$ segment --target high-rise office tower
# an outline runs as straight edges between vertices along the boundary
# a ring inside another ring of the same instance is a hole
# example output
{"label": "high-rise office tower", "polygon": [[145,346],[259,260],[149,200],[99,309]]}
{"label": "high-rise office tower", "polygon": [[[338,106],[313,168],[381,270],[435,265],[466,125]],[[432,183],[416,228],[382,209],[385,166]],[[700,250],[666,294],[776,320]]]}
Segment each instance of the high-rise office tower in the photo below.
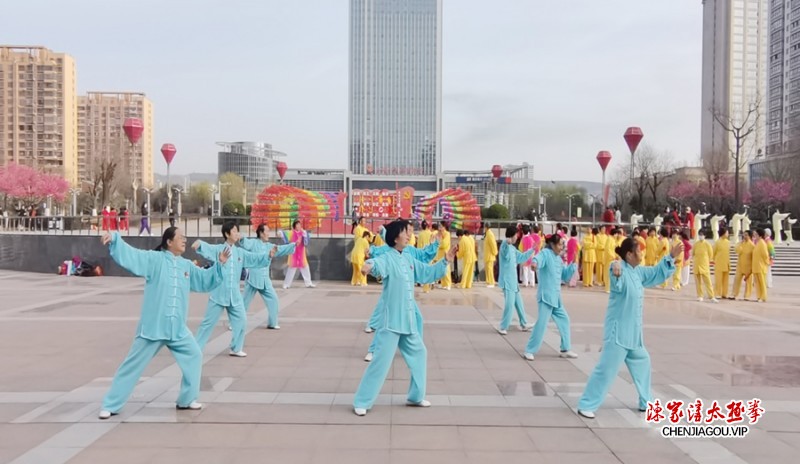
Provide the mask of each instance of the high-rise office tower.
{"label": "high-rise office tower", "polygon": [[442,0],[350,0],[350,27],[349,160],[350,171],[356,175],[399,176],[434,176],[441,172],[441,99],[442,75]]}
{"label": "high-rise office tower", "polygon": [[[80,180],[91,182],[93,177],[98,175],[100,162],[104,159],[117,161],[115,180],[124,181],[133,188],[133,182],[139,188],[151,188],[153,184],[153,111],[151,102],[143,93],[127,92],[89,92],[84,96],[80,96],[78,103],[78,168]],[[144,128],[140,140],[135,144],[131,144],[125,135],[123,126],[126,118],[137,118],[141,120]]]}
{"label": "high-rise office tower", "polygon": [[10,163],[24,164],[49,173],[61,175],[74,186],[78,181],[77,144],[77,118],[76,72],[74,59],[67,54],[54,52],[43,47],[0,45],[0,167]]}
{"label": "high-rise office tower", "polygon": [[744,139],[744,145],[740,147],[741,161],[755,157],[765,146],[767,95],[767,72],[769,9],[768,0],[703,0],[702,104],[701,129],[701,155],[705,163],[712,162],[717,165],[717,169],[734,171],[730,153],[735,150],[735,138],[714,117],[713,112],[737,126],[744,124],[750,108],[758,104],[758,114],[750,113],[749,122],[759,117],[752,133]]}

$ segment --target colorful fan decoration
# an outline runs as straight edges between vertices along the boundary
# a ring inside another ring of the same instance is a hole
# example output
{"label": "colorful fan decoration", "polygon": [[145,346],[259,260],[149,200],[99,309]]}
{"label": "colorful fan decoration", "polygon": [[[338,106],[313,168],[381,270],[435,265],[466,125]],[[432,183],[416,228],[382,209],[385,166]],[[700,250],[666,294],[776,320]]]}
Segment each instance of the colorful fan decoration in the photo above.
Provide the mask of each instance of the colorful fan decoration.
{"label": "colorful fan decoration", "polygon": [[474,232],[480,228],[481,216],[480,207],[474,198],[469,192],[460,189],[450,188],[425,197],[418,202],[414,209],[414,217],[419,220],[424,219],[432,219],[434,209],[437,204],[441,204],[441,209],[442,219],[449,222],[457,228],[463,229],[467,229]]}
{"label": "colorful fan decoration", "polygon": [[301,189],[287,185],[274,184],[264,189],[258,196],[251,213],[251,223],[255,226],[263,223],[273,229],[290,229],[294,220],[301,220],[304,228],[310,230],[317,230],[324,220],[339,221],[342,217],[343,200],[345,195],[341,192],[318,192]]}

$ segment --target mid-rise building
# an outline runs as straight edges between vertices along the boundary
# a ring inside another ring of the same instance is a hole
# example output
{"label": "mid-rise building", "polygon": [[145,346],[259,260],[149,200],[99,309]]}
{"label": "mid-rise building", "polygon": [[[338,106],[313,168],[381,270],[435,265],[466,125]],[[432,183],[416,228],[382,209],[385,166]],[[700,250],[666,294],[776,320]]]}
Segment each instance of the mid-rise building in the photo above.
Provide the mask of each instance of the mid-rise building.
{"label": "mid-rise building", "polygon": [[[706,164],[713,162],[716,169],[733,171],[735,167],[730,162],[730,155],[736,144],[733,135],[715,119],[714,112],[725,122],[748,127],[755,121],[754,132],[744,139],[744,144],[740,149],[740,161],[753,158],[765,147],[767,98],[766,91],[767,87],[769,6],[768,0],[703,0],[703,34],[701,120],[701,156]],[[755,105],[757,112],[748,114]]]}
{"label": "mid-rise building", "polygon": [[357,183],[361,177],[366,183],[363,188],[372,188],[370,181],[382,182],[379,178],[415,177],[417,181],[427,181],[425,188],[436,189],[436,177],[441,171],[442,25],[442,0],[350,0],[349,169]]}
{"label": "mid-rise building", "polygon": [[63,53],[58,53],[39,46],[15,46],[1,45],[0,50],[0,166],[10,163],[24,164],[50,173],[61,175],[73,185],[77,185],[78,176],[76,67],[72,57]]}
{"label": "mid-rise building", "polygon": [[253,202],[256,196],[264,187],[277,181],[278,177],[276,170],[276,158],[286,156],[285,154],[273,149],[271,144],[262,142],[217,142],[217,145],[222,146],[223,150],[218,153],[218,176],[231,172],[243,177],[246,189],[247,202]]}
{"label": "mid-rise building", "polygon": [[[78,162],[79,180],[90,182],[99,172],[101,160],[114,160],[118,163],[115,178],[137,188],[151,188],[154,182],[153,167],[153,110],[151,101],[143,93],[129,92],[89,92],[84,96],[80,96],[78,102]],[[123,125],[127,118],[139,118],[143,125],[142,135],[137,143],[131,145],[125,133]]]}

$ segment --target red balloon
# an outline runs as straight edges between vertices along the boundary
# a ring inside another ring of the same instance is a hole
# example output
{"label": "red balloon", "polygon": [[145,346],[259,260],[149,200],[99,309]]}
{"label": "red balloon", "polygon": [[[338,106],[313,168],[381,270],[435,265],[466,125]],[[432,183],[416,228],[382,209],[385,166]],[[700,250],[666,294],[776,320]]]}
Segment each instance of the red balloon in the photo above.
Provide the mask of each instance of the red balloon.
{"label": "red balloon", "polygon": [[283,179],[288,168],[288,167],[286,163],[281,161],[277,163],[276,168],[281,180],[283,180]]}
{"label": "red balloon", "polygon": [[170,164],[174,157],[177,151],[174,145],[170,143],[166,143],[162,145],[161,150],[163,156],[168,165]]}
{"label": "red balloon", "polygon": [[144,129],[143,124],[141,120],[137,118],[128,118],[124,121],[123,128],[125,133],[128,139],[131,144],[135,144],[140,138],[142,134]]}
{"label": "red balloon", "polygon": [[497,179],[501,176],[503,170],[501,165],[493,165],[491,169],[491,172],[494,178]]}

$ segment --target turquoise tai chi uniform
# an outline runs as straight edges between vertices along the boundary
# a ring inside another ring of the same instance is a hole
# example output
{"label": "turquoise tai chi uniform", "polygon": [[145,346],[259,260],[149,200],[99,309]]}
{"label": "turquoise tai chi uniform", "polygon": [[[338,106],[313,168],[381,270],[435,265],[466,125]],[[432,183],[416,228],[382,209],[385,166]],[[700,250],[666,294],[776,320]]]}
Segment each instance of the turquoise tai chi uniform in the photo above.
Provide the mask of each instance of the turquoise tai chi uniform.
{"label": "turquoise tai chi uniform", "polygon": [[512,320],[512,314],[516,310],[519,321],[521,327],[526,327],[527,321],[523,301],[519,289],[519,284],[517,278],[516,266],[527,261],[537,248],[532,248],[525,252],[521,252],[507,242],[503,240],[500,251],[499,276],[498,286],[503,289],[505,301],[503,313],[500,325],[500,330],[507,330]]}
{"label": "turquoise tai chi uniform", "polygon": [[[609,301],[604,326],[604,338],[601,356],[588,381],[586,388],[578,404],[579,411],[595,412],[602,403],[623,361],[627,366],[639,395],[639,410],[645,410],[651,398],[651,366],[650,357],[643,343],[642,322],[644,287],[656,287],[674,274],[675,267],[673,258],[669,254],[654,266],[642,266],[632,267],[624,261],[619,261],[622,271],[620,277],[616,277],[610,271],[611,284]],[[608,268],[613,270],[614,263]]]}
{"label": "turquoise tai chi uniform", "polygon": [[[273,328],[279,325],[278,317],[279,313],[279,301],[270,278],[269,264],[265,267],[251,268],[245,285],[243,300],[243,304],[246,312],[249,308],[252,300],[257,293],[261,296],[266,306],[268,313],[268,319],[267,326]],[[240,242],[241,247],[250,252],[260,255],[265,254],[271,263],[269,256],[271,249],[277,245],[258,239],[242,238]],[[281,257],[290,255],[295,252],[296,244],[290,244],[277,246],[275,257]]]}
{"label": "turquoise tai chi uniform", "polygon": [[243,268],[256,268],[269,266],[271,259],[268,254],[259,254],[251,253],[239,247],[224,244],[213,245],[201,241],[197,253],[209,261],[216,262],[217,256],[226,248],[230,248],[231,252],[225,270],[222,284],[211,292],[207,307],[205,316],[198,329],[196,337],[198,345],[203,350],[222,312],[223,308],[227,308],[231,326],[232,336],[230,348],[233,353],[241,352],[244,344],[246,324],[246,313],[239,287],[239,282]]}
{"label": "turquoise tai chi uniform", "polygon": [[128,354],[116,372],[109,391],[103,399],[103,410],[116,414],[125,404],[147,365],[164,345],[170,350],[182,372],[182,380],[177,402],[178,407],[186,407],[199,397],[202,362],[202,352],[187,326],[187,317],[190,291],[209,292],[223,283],[223,270],[227,267],[217,263],[208,269],[201,268],[184,258],[167,251],[152,251],[135,249],[124,242],[118,233],[113,233],[109,247],[111,256],[115,262],[133,274],[146,279],[140,320],[136,330],[136,336]]}
{"label": "turquoise tai chi uniform", "polygon": [[382,327],[378,328],[376,335],[376,346],[373,360],[366,369],[354,398],[354,408],[369,410],[373,405],[381,389],[392,363],[396,350],[399,349],[410,371],[410,385],[407,398],[410,403],[420,403],[425,399],[426,387],[427,351],[420,332],[419,311],[414,296],[414,282],[423,284],[432,283],[443,277],[447,271],[448,262],[444,259],[434,265],[426,264],[416,260],[409,254],[399,252],[392,248],[380,256],[366,261],[372,265],[372,275],[383,279],[384,314]]}
{"label": "turquoise tai chi uniform", "polygon": [[561,343],[560,350],[565,353],[571,349],[570,332],[570,322],[561,297],[561,282],[568,283],[578,267],[574,263],[565,267],[562,258],[554,253],[552,249],[548,247],[534,257],[539,278],[539,284],[537,292],[538,310],[538,317],[525,350],[525,353],[536,354],[542,344],[548,321],[552,316],[561,336]]}
{"label": "turquoise tai chi uniform", "polygon": [[[409,256],[424,263],[429,263],[435,256],[438,250],[438,241],[437,241],[420,250],[414,247],[408,246],[404,248],[403,254],[408,253]],[[383,319],[385,312],[383,307],[384,297],[383,291],[368,323],[368,328],[377,329],[385,326]],[[370,247],[370,257],[375,258],[393,249],[387,245],[382,245],[381,247]],[[422,316],[417,306],[417,312],[418,332],[422,337],[423,329],[423,321]],[[369,347],[368,352],[373,354],[377,344],[377,337],[374,337]]]}

